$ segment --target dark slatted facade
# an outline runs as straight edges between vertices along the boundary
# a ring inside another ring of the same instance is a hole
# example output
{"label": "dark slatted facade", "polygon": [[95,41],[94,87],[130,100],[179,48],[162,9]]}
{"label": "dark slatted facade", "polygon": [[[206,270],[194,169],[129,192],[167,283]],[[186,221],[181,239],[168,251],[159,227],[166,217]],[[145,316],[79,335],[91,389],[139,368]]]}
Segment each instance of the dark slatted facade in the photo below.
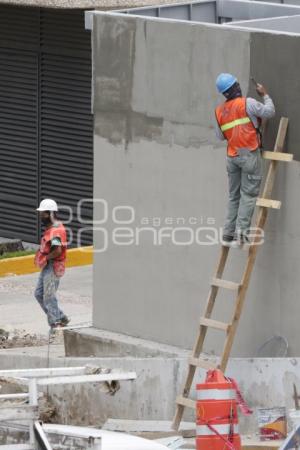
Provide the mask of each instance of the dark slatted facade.
{"label": "dark slatted facade", "polygon": [[[74,216],[70,225],[73,245],[92,243],[92,232],[81,232],[81,239],[78,243],[79,230],[83,227],[77,221],[77,202],[84,198],[91,199],[93,190],[93,125],[91,111],[91,50],[90,33],[84,29],[84,15],[83,11],[67,10],[54,10],[0,6],[0,165],[1,169],[0,184],[0,236],[19,238],[32,242],[37,242],[40,234],[40,227],[35,209],[41,199],[48,197],[53,198],[61,205],[71,208]],[[83,213],[84,221],[92,220],[92,210],[91,203],[86,203]],[[65,208],[61,214],[62,219],[69,218]]]}

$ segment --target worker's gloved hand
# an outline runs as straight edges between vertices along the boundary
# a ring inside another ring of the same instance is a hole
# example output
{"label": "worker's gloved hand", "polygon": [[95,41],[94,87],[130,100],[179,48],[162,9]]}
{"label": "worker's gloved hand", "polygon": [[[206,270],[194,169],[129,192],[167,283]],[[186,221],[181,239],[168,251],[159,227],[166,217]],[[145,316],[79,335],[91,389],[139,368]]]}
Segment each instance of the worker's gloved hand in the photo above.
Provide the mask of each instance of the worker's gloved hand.
{"label": "worker's gloved hand", "polygon": [[256,89],[258,94],[262,97],[265,97],[263,96],[267,95],[267,91],[265,87],[261,84],[258,83]]}
{"label": "worker's gloved hand", "polygon": [[43,269],[47,264],[47,259],[45,255],[43,254],[38,250],[35,256],[34,260],[34,264],[41,269]]}

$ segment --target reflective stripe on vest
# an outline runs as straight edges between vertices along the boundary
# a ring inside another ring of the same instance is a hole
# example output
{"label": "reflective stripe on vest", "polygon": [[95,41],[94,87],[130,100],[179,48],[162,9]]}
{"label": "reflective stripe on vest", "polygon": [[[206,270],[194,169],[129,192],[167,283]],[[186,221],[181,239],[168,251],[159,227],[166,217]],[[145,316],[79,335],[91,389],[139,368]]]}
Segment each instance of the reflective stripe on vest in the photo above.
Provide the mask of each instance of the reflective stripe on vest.
{"label": "reflective stripe on vest", "polygon": [[246,148],[251,151],[256,150],[260,145],[260,141],[256,129],[247,112],[247,99],[244,97],[240,97],[226,102],[216,108],[216,119],[225,138],[228,142],[227,151],[229,156],[238,156],[238,150],[242,148]]}
{"label": "reflective stripe on vest", "polygon": [[[235,434],[239,434],[239,428],[237,424],[230,425],[232,424],[229,423],[227,424],[211,424],[211,425],[219,434],[224,435],[230,435],[231,433]],[[216,435],[216,433],[206,425],[197,425],[196,430],[196,435],[199,436],[209,436]]]}
{"label": "reflective stripe on vest", "polygon": [[197,391],[197,400],[235,400],[236,398],[236,391],[233,389],[207,389],[203,390],[203,389]]}
{"label": "reflective stripe on vest", "polygon": [[244,117],[246,118],[237,119],[231,122],[225,124],[221,126],[221,131],[224,132],[237,126],[247,124],[251,122],[250,118],[248,117]]}

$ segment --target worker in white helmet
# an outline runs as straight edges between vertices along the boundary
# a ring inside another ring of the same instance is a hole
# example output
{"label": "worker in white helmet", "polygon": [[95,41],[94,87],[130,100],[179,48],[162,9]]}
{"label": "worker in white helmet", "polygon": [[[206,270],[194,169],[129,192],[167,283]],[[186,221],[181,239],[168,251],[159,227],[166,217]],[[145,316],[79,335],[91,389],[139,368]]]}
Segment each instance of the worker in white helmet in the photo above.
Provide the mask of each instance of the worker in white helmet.
{"label": "worker in white helmet", "polygon": [[44,233],[42,237],[40,247],[35,256],[35,264],[42,269],[40,274],[35,292],[35,297],[46,314],[51,329],[53,329],[66,326],[69,322],[68,318],[59,307],[56,294],[59,284],[60,277],[62,277],[65,271],[65,266],[67,246],[67,240],[66,231],[64,225],[58,221],[57,216],[58,207],[56,202],[51,199],[45,199],[40,204],[38,210],[42,222],[45,227]]}

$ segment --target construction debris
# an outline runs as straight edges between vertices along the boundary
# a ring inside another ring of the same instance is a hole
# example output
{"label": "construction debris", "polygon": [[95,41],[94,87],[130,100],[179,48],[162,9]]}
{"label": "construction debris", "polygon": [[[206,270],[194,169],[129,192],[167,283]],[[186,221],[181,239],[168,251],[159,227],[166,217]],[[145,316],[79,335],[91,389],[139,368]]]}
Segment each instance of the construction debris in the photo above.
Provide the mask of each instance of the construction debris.
{"label": "construction debris", "polygon": [[27,392],[25,387],[20,385],[16,381],[13,377],[0,377],[0,399],[5,395],[18,394]]}
{"label": "construction debris", "polygon": [[0,329],[0,344],[6,341],[7,341],[8,337],[9,337],[9,333],[3,329]]}
{"label": "construction debris", "polygon": [[29,333],[24,330],[19,330],[15,329],[11,331],[7,331],[3,329],[0,329],[0,349],[16,348],[23,347],[33,347],[45,345],[47,344],[47,337],[43,336],[33,333]]}
{"label": "construction debris", "polygon": [[[118,380],[132,380],[136,379],[136,373],[132,372],[123,372],[104,369],[95,366],[85,366],[83,367],[67,367],[34,369],[12,370],[6,370],[0,371],[0,380],[6,380],[8,384],[13,383],[18,386],[27,387],[28,391],[13,394],[14,401],[11,405],[0,407],[0,422],[26,420],[29,424],[30,443],[23,446],[19,446],[20,450],[26,449],[30,450],[36,448],[38,444],[42,444],[42,448],[49,450],[53,450],[49,443],[44,430],[37,421],[41,419],[39,404],[39,386],[61,385],[65,384],[100,383],[105,383],[105,390],[112,395],[120,388]],[[43,411],[44,419],[52,418],[55,414],[55,408],[53,409],[46,404],[47,408]],[[95,450],[101,450],[101,444],[92,439],[88,448]],[[0,400],[8,401],[10,394],[0,394]],[[88,438],[92,437],[90,432]]]}
{"label": "construction debris", "polygon": [[48,395],[44,395],[40,398],[39,403],[39,420],[46,423],[55,423],[56,421],[57,409]]}
{"label": "construction debris", "polygon": [[[101,384],[101,391],[110,395],[115,395],[115,394],[120,388],[120,384],[118,380],[112,380],[110,381],[105,381],[105,382]],[[94,366],[87,365],[86,368],[86,373],[92,375],[113,373],[114,372],[110,369],[105,368],[101,368]]]}

